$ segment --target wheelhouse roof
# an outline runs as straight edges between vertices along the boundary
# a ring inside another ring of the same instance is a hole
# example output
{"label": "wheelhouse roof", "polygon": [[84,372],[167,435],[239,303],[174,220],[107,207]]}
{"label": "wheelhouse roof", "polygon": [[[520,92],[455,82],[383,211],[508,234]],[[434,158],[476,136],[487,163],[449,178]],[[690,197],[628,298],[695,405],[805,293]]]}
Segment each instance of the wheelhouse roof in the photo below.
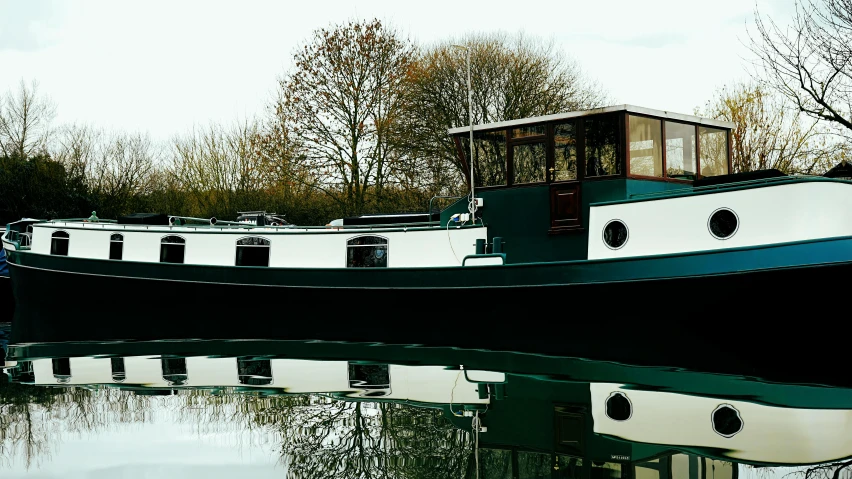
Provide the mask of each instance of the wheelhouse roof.
{"label": "wheelhouse roof", "polygon": [[[582,111],[567,112],[541,116],[484,124],[474,126],[474,131],[483,131],[562,120],[614,112],[625,112],[651,116],[659,118],[704,125],[718,128],[731,129],[735,127],[734,123],[695,116],[623,104]],[[448,130],[449,135],[455,135],[469,132],[470,127],[466,126],[454,128]]]}

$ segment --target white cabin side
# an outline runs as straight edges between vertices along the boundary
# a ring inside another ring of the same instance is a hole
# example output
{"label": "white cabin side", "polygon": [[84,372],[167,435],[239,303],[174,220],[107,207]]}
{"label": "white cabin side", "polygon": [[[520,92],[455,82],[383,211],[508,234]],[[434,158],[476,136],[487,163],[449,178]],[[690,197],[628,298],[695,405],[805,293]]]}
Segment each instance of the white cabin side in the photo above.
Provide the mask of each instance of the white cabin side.
{"label": "white cabin side", "polygon": [[[590,212],[588,259],[616,258],[679,253],[736,248],[847,236],[852,235],[852,185],[838,182],[815,181],[658,199],[592,206]],[[720,209],[728,209],[736,215],[737,227],[733,234],[722,240],[711,233],[709,224],[711,216]],[[627,228],[627,241],[615,250],[606,244],[602,233],[611,220],[621,221]]]}
{"label": "white cabin side", "polygon": [[[237,358],[185,357],[185,382],[177,386],[170,384],[165,376],[159,356],[134,356],[121,358],[123,367],[120,381],[115,379],[111,358],[80,357],[67,359],[68,375],[58,375],[52,359],[37,359],[32,361],[34,384],[44,386],[117,385],[155,389],[193,387],[229,387],[277,389],[287,393],[342,393],[352,397],[360,397],[371,390],[357,387],[350,379],[348,361],[325,361],[294,359],[270,359],[271,381],[267,384],[250,385],[240,381]],[[480,398],[476,383],[467,379],[464,370],[453,370],[440,366],[408,366],[390,364],[388,368],[389,385],[378,398],[441,404],[488,404],[489,398]],[[506,378],[504,373],[480,371],[479,375],[487,375],[492,382],[505,382]]]}
{"label": "white cabin side", "polygon": [[[665,392],[636,390],[619,384],[591,383],[591,391],[594,432],[629,441],[665,445],[672,444],[695,447],[704,447],[726,452],[731,459],[788,464],[810,464],[849,457],[852,452],[852,410],[804,409],[763,405],[749,402]],[[713,414],[720,406],[735,410],[741,421],[739,430],[726,431],[726,436],[714,430]],[[624,395],[630,402],[632,413],[628,419],[613,419],[608,415],[607,401],[614,393]]]}
{"label": "white cabin side", "polygon": [[123,261],[160,262],[161,239],[166,236],[174,235],[185,239],[184,264],[234,266],[238,239],[249,237],[261,237],[270,241],[269,266],[287,268],[343,268],[347,266],[347,241],[362,236],[377,236],[387,240],[387,267],[425,267],[460,266],[464,257],[475,253],[476,239],[487,239],[487,227],[440,228],[352,229],[245,228],[176,226],[168,227],[144,227],[109,223],[47,222],[33,225],[32,253],[50,255],[52,235],[60,230],[68,234],[68,257],[109,260],[111,234],[121,234],[123,241]]}

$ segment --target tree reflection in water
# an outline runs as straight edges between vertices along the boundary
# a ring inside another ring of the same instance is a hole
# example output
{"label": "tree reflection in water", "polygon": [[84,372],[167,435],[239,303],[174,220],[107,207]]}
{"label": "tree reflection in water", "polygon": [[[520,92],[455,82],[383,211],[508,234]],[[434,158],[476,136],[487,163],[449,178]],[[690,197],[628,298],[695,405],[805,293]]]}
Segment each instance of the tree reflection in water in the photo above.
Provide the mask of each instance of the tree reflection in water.
{"label": "tree reflection in water", "polygon": [[109,388],[97,389],[56,387],[51,388],[8,382],[5,375],[0,374],[0,462],[8,464],[19,458],[23,460],[28,468],[49,458],[52,446],[61,441],[64,435],[100,431],[114,425],[130,423],[142,423],[150,420],[148,397],[130,395],[124,391]]}
{"label": "tree reflection in water", "polygon": [[230,389],[178,390],[176,395],[162,396],[139,395],[134,391],[109,387],[46,387],[4,382],[0,386],[0,459],[7,465],[13,461],[23,460],[28,468],[48,460],[51,452],[69,434],[96,433],[118,425],[152,422],[153,410],[162,408],[179,422],[190,425],[201,435],[211,432],[228,432],[241,446],[256,447],[242,440],[247,437],[261,437],[277,451],[288,477],[304,479],[343,477],[391,478],[463,477],[472,467],[472,446],[467,432],[453,427],[440,410],[403,404],[350,401],[315,395],[269,396]]}
{"label": "tree reflection in water", "polygon": [[206,433],[226,429],[243,431],[259,427],[274,433],[276,446],[280,453],[280,461],[290,477],[302,479],[350,477],[391,478],[461,477],[472,465],[472,446],[467,433],[454,427],[443,415],[441,410],[387,402],[348,401],[316,395],[280,396],[260,396],[253,394],[229,394],[213,395],[200,391],[193,391],[183,399],[189,407],[184,408],[181,420],[199,424],[199,432]]}

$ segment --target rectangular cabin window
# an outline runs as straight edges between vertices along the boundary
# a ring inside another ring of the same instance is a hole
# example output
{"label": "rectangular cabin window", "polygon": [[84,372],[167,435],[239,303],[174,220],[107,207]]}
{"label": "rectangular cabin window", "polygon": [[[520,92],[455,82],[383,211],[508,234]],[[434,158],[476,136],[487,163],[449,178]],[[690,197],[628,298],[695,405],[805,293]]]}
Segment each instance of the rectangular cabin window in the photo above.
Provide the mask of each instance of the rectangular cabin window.
{"label": "rectangular cabin window", "polygon": [[696,162],[696,129],[694,125],[665,121],[666,166],[666,177],[673,178],[691,180],[695,180],[697,171]]}
{"label": "rectangular cabin window", "polygon": [[188,374],[185,358],[175,358],[161,357],[162,378],[171,386],[180,386],[185,385],[188,380]]}
{"label": "rectangular cabin window", "polygon": [[551,181],[568,181],[577,179],[577,132],[576,123],[570,122],[561,124],[554,125],[554,147],[555,145],[553,171],[551,177]]}
{"label": "rectangular cabin window", "polygon": [[174,235],[164,236],[161,240],[160,262],[165,263],[171,263],[180,264],[184,263],[185,249],[185,239],[179,236]]}
{"label": "rectangular cabin window", "polygon": [[617,115],[603,115],[599,116],[586,118],[583,123],[585,144],[584,153],[584,169],[585,177],[596,177],[622,174],[619,134],[619,123]]}
{"label": "rectangular cabin window", "polygon": [[266,359],[237,358],[238,374],[238,379],[241,384],[257,386],[271,384],[273,380],[271,364],[271,360]]}
{"label": "rectangular cabin window", "polygon": [[349,379],[349,384],[350,388],[365,391],[363,396],[373,397],[386,396],[391,393],[391,384],[389,376],[389,365],[373,364],[358,364],[348,363]]}
{"label": "rectangular cabin window", "polygon": [[[480,187],[487,186],[502,186],[507,185],[506,138],[505,130],[481,132],[474,132],[474,178],[476,186]],[[469,169],[470,154],[469,137],[466,135],[461,138],[462,153],[468,163],[467,169]]]}
{"label": "rectangular cabin window", "polygon": [[701,176],[715,176],[728,174],[728,149],[727,132],[724,130],[701,126],[699,129],[699,144]]}
{"label": "rectangular cabin window", "polygon": [[57,231],[52,234],[51,241],[51,248],[50,253],[51,255],[68,256],[69,246],[69,234],[64,231]]}
{"label": "rectangular cabin window", "polygon": [[361,236],[352,238],[347,241],[347,267],[352,268],[375,268],[379,267],[383,268],[388,266],[388,239],[378,236]]}
{"label": "rectangular cabin window", "polygon": [[238,240],[236,250],[236,266],[244,266],[269,267],[270,251],[270,240],[260,237],[246,237]]}
{"label": "rectangular cabin window", "polygon": [[58,379],[63,378],[71,378],[70,358],[52,358],[52,369],[54,377]]}
{"label": "rectangular cabin window", "polygon": [[513,184],[533,183],[546,181],[546,152],[545,141],[540,142],[519,144],[513,146]]}
{"label": "rectangular cabin window", "polygon": [[126,378],[126,372],[124,358],[118,357],[113,357],[115,358],[110,358],[111,362],[111,373],[113,381],[118,382],[123,382]]}
{"label": "rectangular cabin window", "polygon": [[119,234],[111,234],[110,241],[109,260],[122,260],[123,254],[123,235]]}
{"label": "rectangular cabin window", "polygon": [[631,175],[651,177],[663,177],[662,158],[662,126],[660,120],[630,115],[628,117],[629,133],[630,166],[629,171]]}

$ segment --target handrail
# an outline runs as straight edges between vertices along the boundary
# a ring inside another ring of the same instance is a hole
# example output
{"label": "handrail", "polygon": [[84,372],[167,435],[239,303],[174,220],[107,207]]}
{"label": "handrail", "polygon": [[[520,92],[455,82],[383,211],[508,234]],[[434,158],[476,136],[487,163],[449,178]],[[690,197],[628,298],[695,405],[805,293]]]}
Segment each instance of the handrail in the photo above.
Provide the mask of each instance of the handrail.
{"label": "handrail", "polygon": [[506,263],[506,253],[484,253],[480,254],[467,255],[463,258],[462,262],[462,266],[466,266],[466,262],[468,259],[489,258],[499,258],[504,266]]}
{"label": "handrail", "polygon": [[[440,221],[433,221],[431,222],[397,223],[362,225],[350,225],[330,226],[326,225],[318,226],[301,226],[292,224],[277,226],[266,225],[260,226],[249,224],[210,225],[206,224],[160,225],[120,224],[114,226],[125,228],[142,227],[146,229],[157,228],[167,228],[169,229],[177,227],[215,229],[256,229],[261,228],[287,230],[353,230],[394,229],[433,228],[442,226]],[[463,226],[457,225],[464,228],[481,227],[481,225],[476,225],[472,224]],[[62,222],[57,220],[45,223],[49,224],[54,224]],[[97,225],[97,223],[87,223],[85,224]]]}
{"label": "handrail", "polygon": [[96,221],[90,221],[88,216],[85,218],[62,218],[52,219],[48,221],[63,222],[67,222],[74,221],[78,222],[99,223],[117,223],[117,220],[105,219],[99,219]]}
{"label": "handrail", "polygon": [[429,202],[428,209],[428,216],[431,221],[432,209],[432,205],[434,200],[437,199],[460,199],[466,197],[464,196],[458,196],[440,195],[436,195],[431,198]]}

